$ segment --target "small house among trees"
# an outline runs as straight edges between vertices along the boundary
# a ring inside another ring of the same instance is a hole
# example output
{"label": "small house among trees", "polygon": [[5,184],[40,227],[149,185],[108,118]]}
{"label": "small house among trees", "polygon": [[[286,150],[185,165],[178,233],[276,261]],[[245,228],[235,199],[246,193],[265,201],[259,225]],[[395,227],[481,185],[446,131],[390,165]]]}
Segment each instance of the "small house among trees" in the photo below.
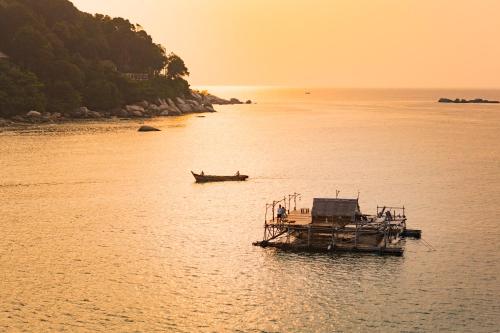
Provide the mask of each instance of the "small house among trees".
{"label": "small house among trees", "polygon": [[129,79],[135,81],[148,81],[149,79],[149,74],[147,73],[124,73],[125,76]]}

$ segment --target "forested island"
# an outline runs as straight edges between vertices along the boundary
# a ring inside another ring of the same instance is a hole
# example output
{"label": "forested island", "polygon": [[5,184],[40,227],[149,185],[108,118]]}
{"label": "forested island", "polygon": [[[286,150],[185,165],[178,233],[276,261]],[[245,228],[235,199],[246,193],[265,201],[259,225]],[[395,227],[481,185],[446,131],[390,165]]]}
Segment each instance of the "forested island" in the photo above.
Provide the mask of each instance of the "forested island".
{"label": "forested island", "polygon": [[225,100],[211,95],[192,91],[186,78],[190,74],[183,60],[174,53],[167,54],[163,45],[154,43],[151,36],[139,26],[123,18],[113,18],[99,14],[93,15],[79,11],[69,0],[0,0],[0,117],[20,121],[54,121],[77,118],[124,117],[148,117],[160,115],[176,115],[189,112],[201,112],[214,111],[212,104],[242,103],[237,99]]}

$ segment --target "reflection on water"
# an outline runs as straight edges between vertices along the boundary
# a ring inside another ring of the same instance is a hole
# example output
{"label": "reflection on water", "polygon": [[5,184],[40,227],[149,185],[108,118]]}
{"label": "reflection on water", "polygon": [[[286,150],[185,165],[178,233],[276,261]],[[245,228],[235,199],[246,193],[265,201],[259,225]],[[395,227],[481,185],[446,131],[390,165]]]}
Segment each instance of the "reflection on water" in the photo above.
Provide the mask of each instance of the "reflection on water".
{"label": "reflection on water", "polygon": [[[499,326],[500,271],[499,250],[500,233],[495,218],[500,197],[500,108],[492,105],[441,105],[433,101],[442,96],[498,98],[499,92],[378,91],[312,90],[310,96],[299,90],[247,90],[216,93],[258,101],[256,105],[220,106],[217,114],[151,120],[163,132],[137,133],[138,122],[71,124],[0,133],[0,203],[2,218],[0,225],[0,271],[3,277],[0,292],[0,330],[11,331],[166,331],[354,331],[496,331]],[[418,241],[408,241],[404,258],[366,255],[319,255],[283,252],[252,247],[250,242],[261,239],[265,202],[295,191],[304,194],[299,206],[309,207],[314,196],[334,196],[337,188],[344,197],[355,196],[360,190],[362,210],[372,214],[377,204],[406,205],[411,226],[423,229],[423,237],[438,250],[433,252]],[[252,178],[245,183],[195,184],[189,170],[226,174],[239,170]]]}

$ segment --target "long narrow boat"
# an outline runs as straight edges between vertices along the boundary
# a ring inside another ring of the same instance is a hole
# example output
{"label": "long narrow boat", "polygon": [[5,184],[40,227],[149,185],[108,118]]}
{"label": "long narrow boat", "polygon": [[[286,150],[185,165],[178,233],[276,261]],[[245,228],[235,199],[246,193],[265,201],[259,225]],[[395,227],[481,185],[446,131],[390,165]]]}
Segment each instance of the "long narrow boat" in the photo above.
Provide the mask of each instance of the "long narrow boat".
{"label": "long narrow boat", "polygon": [[204,175],[206,174],[197,174],[192,171],[191,172],[195,179],[197,183],[211,182],[232,181],[244,181],[249,177],[246,175],[240,175],[238,174],[230,176]]}

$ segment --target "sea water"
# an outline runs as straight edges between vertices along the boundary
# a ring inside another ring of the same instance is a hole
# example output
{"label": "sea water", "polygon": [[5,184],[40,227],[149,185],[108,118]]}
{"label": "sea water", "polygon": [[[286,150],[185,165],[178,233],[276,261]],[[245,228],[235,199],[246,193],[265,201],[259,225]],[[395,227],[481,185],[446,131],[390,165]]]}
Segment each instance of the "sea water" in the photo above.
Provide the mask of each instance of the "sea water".
{"label": "sea water", "polygon": [[[414,331],[493,332],[500,328],[500,230],[499,226],[500,176],[500,105],[438,104],[438,97],[500,99],[500,91],[366,90],[332,89],[306,89],[213,87],[211,91],[221,96],[252,100],[257,104],[217,106],[218,113],[155,119],[143,122],[161,128],[161,132],[137,133],[141,121],[116,121],[40,126],[0,132],[0,331],[177,332],[255,332]],[[295,191],[303,195],[296,208],[310,207],[314,197],[334,197],[337,189],[343,198],[359,198],[362,212],[375,213],[377,205],[405,205],[409,227],[422,230],[423,240],[407,240],[404,257],[387,257],[375,255],[291,253],[251,246],[253,241],[262,240],[265,204]],[[190,170],[220,175],[240,173],[251,176],[247,182],[195,184]]]}

